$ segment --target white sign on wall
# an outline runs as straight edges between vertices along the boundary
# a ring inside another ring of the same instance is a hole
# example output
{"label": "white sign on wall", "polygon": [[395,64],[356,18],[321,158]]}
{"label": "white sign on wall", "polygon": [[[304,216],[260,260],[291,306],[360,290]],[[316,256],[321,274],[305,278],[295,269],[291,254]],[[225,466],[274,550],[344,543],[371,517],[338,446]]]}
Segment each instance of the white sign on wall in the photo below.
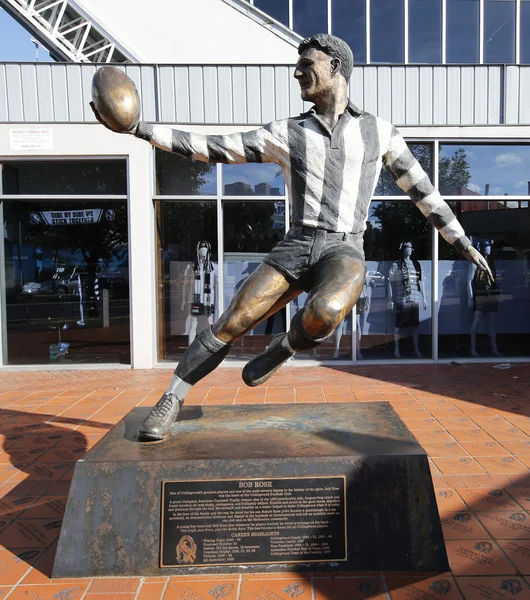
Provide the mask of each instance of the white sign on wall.
{"label": "white sign on wall", "polygon": [[10,150],[34,151],[47,150],[53,150],[53,130],[49,128],[18,128],[16,129],[9,129],[9,146]]}

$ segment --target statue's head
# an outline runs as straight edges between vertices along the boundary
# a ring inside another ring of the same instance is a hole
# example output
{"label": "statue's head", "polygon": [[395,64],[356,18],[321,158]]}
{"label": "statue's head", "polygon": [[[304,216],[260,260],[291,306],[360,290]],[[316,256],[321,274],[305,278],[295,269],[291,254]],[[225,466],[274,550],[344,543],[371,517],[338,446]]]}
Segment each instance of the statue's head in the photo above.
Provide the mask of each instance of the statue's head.
{"label": "statue's head", "polygon": [[323,97],[344,88],[350,79],[353,67],[353,54],[351,49],[345,41],[335,36],[327,34],[317,34],[309,38],[304,39],[299,46],[298,50],[299,56],[294,75],[301,87],[301,96],[304,101],[314,102]]}

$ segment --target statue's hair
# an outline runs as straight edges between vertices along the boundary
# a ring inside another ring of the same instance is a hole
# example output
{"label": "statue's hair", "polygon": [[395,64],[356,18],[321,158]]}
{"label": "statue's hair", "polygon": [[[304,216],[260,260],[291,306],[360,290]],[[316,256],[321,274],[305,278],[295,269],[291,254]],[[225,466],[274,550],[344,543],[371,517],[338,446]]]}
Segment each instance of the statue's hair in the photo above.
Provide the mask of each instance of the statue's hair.
{"label": "statue's hair", "polygon": [[350,47],[345,41],[338,37],[332,35],[320,33],[304,39],[300,44],[298,48],[298,54],[300,55],[307,49],[313,47],[322,51],[332,58],[337,58],[340,62],[340,72],[348,82],[352,73],[354,61],[353,53]]}

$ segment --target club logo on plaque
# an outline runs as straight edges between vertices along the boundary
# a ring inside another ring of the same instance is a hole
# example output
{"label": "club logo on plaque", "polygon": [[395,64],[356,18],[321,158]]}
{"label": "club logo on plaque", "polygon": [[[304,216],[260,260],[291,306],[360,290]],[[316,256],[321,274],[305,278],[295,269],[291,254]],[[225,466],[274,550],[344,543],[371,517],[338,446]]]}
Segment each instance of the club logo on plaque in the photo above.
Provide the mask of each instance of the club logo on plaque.
{"label": "club logo on plaque", "polygon": [[179,564],[191,564],[195,562],[197,553],[197,547],[192,537],[187,535],[181,537],[176,547],[176,559]]}
{"label": "club logo on plaque", "polygon": [[234,586],[231,584],[220,584],[211,589],[208,594],[213,596],[215,600],[219,600],[229,595],[233,590]]}

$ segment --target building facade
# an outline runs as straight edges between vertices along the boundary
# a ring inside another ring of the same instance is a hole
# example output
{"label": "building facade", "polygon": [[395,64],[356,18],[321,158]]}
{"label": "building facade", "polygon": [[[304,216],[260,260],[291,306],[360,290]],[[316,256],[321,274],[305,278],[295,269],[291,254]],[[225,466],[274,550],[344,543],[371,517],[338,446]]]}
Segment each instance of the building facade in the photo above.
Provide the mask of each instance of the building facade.
{"label": "building facade", "polygon": [[[164,3],[143,21],[129,16],[120,24],[105,2],[93,0],[88,7],[75,3],[88,24],[117,45],[142,98],[142,119],[201,133],[229,133],[248,129],[305,111],[293,73],[297,45],[303,36],[323,30],[345,37],[355,51],[356,63],[349,96],[358,107],[393,121],[496,274],[497,286],[487,290],[468,264],[443,241],[385,171],[375,189],[365,236],[368,275],[358,306],[316,352],[295,357],[295,364],[419,361],[529,360],[530,290],[530,182],[530,67],[526,67],[530,36],[528,0],[266,0],[196,0],[192,3]],[[0,194],[4,241],[0,249],[2,367],[123,365],[138,368],[175,364],[199,331],[220,316],[239,287],[288,229],[289,204],[280,167],[274,164],[212,165],[187,160],[157,150],[132,136],[112,134],[94,121],[89,107],[90,85],[96,66],[79,54],[77,64],[0,63]],[[275,333],[285,331],[294,312],[303,307],[305,293],[234,346],[230,360],[247,360],[262,351]],[[52,47],[52,27],[62,28],[60,17],[29,3],[22,18]],[[404,322],[399,308],[407,303],[416,305],[416,319]],[[71,39],[72,51],[90,53],[80,41]],[[142,3],[128,2],[134,16]],[[177,22],[180,36],[169,36]]]}

